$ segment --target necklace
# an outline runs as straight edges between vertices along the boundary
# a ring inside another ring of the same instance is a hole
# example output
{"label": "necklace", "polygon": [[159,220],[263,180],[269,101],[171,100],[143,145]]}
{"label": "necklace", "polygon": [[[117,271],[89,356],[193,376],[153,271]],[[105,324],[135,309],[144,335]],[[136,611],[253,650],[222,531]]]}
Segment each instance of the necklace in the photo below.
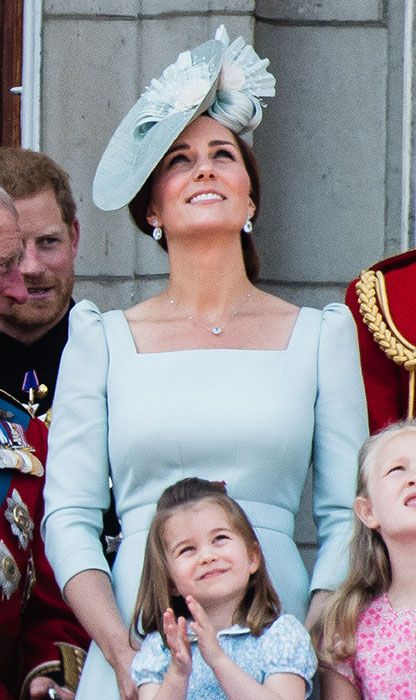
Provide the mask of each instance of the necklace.
{"label": "necklace", "polygon": [[169,299],[169,304],[175,304],[186,312],[189,320],[197,324],[206,330],[210,331],[213,335],[220,335],[223,331],[226,325],[238,314],[242,307],[244,303],[248,301],[251,298],[252,294],[248,293],[241,301],[230,315],[225,320],[221,325],[217,324],[211,325],[207,325],[199,320],[197,317],[189,313],[183,305],[174,298]]}

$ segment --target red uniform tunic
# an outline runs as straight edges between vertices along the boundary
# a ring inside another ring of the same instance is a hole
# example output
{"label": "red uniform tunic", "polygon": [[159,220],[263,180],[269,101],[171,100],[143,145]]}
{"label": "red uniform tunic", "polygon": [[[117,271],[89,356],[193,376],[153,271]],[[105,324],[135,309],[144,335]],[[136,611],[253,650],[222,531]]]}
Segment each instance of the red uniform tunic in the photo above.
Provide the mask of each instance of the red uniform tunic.
{"label": "red uniform tunic", "polygon": [[[51,568],[45,557],[43,541],[40,534],[40,522],[43,515],[43,496],[44,476],[25,473],[14,468],[2,468],[0,459],[0,700],[8,700],[27,697],[28,687],[32,678],[38,675],[50,675],[60,684],[75,688],[76,680],[76,664],[82,665],[83,649],[87,648],[89,640],[64,602],[58,588]],[[0,392],[0,420],[23,425],[27,442],[33,447],[38,458],[45,465],[47,438],[47,430],[40,420],[31,418],[19,404]]]}
{"label": "red uniform tunic", "polygon": [[[397,420],[406,418],[408,405],[409,383],[409,373],[402,365],[398,365],[388,357],[375,341],[368,327],[364,322],[359,310],[359,304],[356,289],[356,279],[348,287],[346,295],[346,303],[353,313],[357,326],[363,375],[368,405],[370,431],[374,432]],[[370,267],[371,270],[383,272],[388,300],[392,320],[400,333],[407,341],[416,346],[416,249],[381,261]]]}

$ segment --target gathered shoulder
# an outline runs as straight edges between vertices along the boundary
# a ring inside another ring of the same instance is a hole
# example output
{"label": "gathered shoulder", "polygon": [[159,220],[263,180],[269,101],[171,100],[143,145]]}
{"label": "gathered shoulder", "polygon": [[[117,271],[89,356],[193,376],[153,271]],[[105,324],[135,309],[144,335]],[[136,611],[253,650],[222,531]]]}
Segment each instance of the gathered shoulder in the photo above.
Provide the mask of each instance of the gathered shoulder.
{"label": "gathered shoulder", "polygon": [[70,312],[70,323],[75,321],[78,322],[83,321],[87,322],[96,319],[101,319],[102,315],[100,311],[96,305],[92,302],[88,300],[82,300],[73,307]]}
{"label": "gathered shoulder", "polygon": [[346,314],[350,313],[348,308],[344,303],[340,302],[331,302],[326,305],[325,305],[323,309],[323,313],[337,313]]}
{"label": "gathered shoulder", "polygon": [[340,329],[348,327],[355,330],[355,323],[351,312],[348,306],[342,303],[334,302],[325,306],[322,311],[322,323],[329,324],[336,329]]}
{"label": "gathered shoulder", "polygon": [[88,300],[82,300],[75,305],[70,312],[69,321],[69,334],[70,336],[74,334],[79,335],[89,330],[89,329],[98,328],[103,325],[104,318],[106,314],[103,314],[96,305],[96,304]]}
{"label": "gathered shoulder", "polygon": [[307,321],[310,328],[314,328],[317,332],[325,337],[335,337],[339,334],[356,335],[355,324],[350,308],[342,303],[334,302],[328,304],[322,309],[305,306],[301,308],[303,319]]}
{"label": "gathered shoulder", "polygon": [[87,300],[83,300],[75,305],[70,312],[69,321],[69,341],[72,346],[76,345],[79,351],[82,352],[87,348],[104,345],[106,345],[105,341],[104,316],[93,302]]}
{"label": "gathered shoulder", "polygon": [[352,315],[350,309],[346,304],[338,302],[330,302],[321,309],[316,307],[302,306],[301,309],[306,312],[314,316],[322,321],[335,321],[345,319],[351,319]]}
{"label": "gathered shoulder", "polygon": [[275,620],[269,628],[267,628],[263,635],[264,638],[270,637],[293,636],[298,639],[302,639],[305,641],[309,642],[310,638],[309,634],[306,629],[298,619],[293,614],[284,613]]}

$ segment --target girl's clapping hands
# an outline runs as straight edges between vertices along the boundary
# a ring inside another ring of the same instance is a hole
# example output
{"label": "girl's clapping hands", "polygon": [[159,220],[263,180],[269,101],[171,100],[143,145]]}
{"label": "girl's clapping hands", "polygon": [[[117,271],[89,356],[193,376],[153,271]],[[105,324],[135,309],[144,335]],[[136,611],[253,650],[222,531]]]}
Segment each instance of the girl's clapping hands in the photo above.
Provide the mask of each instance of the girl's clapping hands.
{"label": "girl's clapping hands", "polygon": [[191,614],[192,614],[193,620],[190,624],[191,629],[195,632],[198,640],[198,645],[202,656],[205,661],[212,669],[218,660],[225,656],[224,652],[219,643],[215,629],[210,622],[206,613],[200,604],[189,594],[186,598],[186,603]]}
{"label": "girl's clapping hands", "polygon": [[186,622],[185,618],[181,616],[176,622],[174,611],[169,607],[163,615],[163,626],[167,641],[171,652],[172,664],[177,674],[188,678],[192,669],[192,661],[190,645],[187,635]]}

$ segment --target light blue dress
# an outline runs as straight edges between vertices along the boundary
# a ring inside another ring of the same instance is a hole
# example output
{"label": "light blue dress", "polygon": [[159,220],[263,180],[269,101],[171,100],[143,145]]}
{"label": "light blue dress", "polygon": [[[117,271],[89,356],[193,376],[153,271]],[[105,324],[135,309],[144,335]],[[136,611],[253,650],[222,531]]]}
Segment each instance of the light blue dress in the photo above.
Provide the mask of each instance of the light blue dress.
{"label": "light blue dress", "polygon": [[[357,451],[367,433],[367,420],[354,323],[347,307],[334,303],[322,311],[302,307],[286,351],[215,349],[138,354],[123,312],[115,310],[102,315],[91,302],[80,302],[71,313],[69,342],[63,353],[54,404],[46,482],[46,549],[61,588],[77,572],[87,569],[102,569],[110,574],[99,540],[103,512],[109,506],[108,479],[110,472],[124,538],[112,572],[115,593],[122,616],[129,623],[138,586],[147,531],[157,500],[165,487],[188,475],[226,482],[229,493],[242,504],[257,531],[274,585],[286,611],[303,620],[309,589],[334,588],[345,576],[351,511],[355,485]],[[311,459],[314,464],[314,511],[318,527],[319,551],[311,583],[294,542],[294,522]],[[93,643],[76,698],[114,700],[118,697],[114,674]]]}
{"label": "light blue dress", "polygon": [[[220,644],[227,656],[262,685],[271,674],[282,673],[291,673],[301,676],[305,681],[305,698],[309,697],[312,689],[312,679],[317,667],[316,657],[308,634],[296,618],[286,614],[277,619],[260,637],[253,636],[249,629],[234,625],[228,629],[220,631],[217,635]],[[136,654],[132,666],[132,676],[138,686],[148,683],[161,684],[168,669],[171,658],[169,649],[165,647],[159,633],[155,632],[146,637],[140,651]],[[192,672],[189,680],[187,700],[226,700],[226,696],[220,686],[213,672],[201,656],[195,636],[190,633],[189,637],[191,642]]]}

